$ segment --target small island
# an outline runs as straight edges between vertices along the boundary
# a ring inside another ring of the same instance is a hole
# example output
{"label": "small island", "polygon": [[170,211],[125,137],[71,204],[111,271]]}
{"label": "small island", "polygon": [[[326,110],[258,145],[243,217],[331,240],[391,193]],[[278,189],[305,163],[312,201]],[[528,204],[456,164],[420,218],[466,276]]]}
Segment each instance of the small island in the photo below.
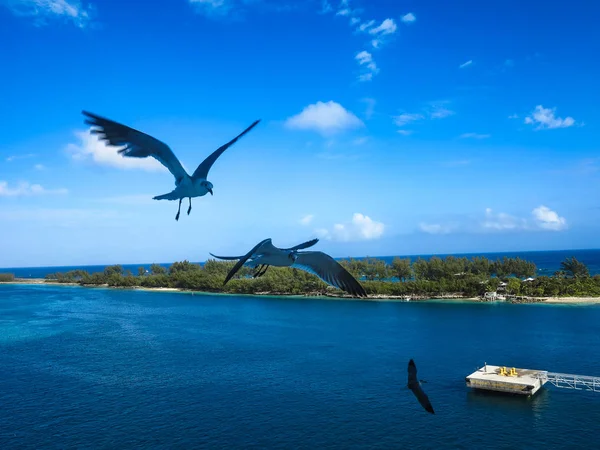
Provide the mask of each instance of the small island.
{"label": "small island", "polygon": [[[559,303],[600,302],[600,275],[590,276],[588,268],[572,256],[561,263],[561,270],[550,276],[535,277],[537,269],[534,263],[518,258],[506,258],[491,260],[485,257],[466,258],[450,256],[444,258],[434,257],[427,259],[394,258],[390,264],[378,258],[350,259],[340,260],[341,264],[360,281],[371,299],[425,300],[430,299],[468,299],[478,301],[504,301],[516,303],[549,302]],[[89,273],[82,269],[61,273],[48,274],[44,280],[17,279],[11,274],[0,274],[0,282],[43,283],[74,284],[84,286],[105,286],[119,288],[140,288],[158,290],[176,290],[215,293],[269,295],[321,296],[347,298],[347,294],[324,283],[315,276],[296,269],[272,267],[263,277],[252,279],[252,268],[243,267],[227,285],[223,286],[224,278],[236,262],[209,260],[203,264],[197,264],[186,261],[176,262],[167,268],[157,264],[138,268],[138,273],[134,274],[119,265],[107,266],[103,272]]]}

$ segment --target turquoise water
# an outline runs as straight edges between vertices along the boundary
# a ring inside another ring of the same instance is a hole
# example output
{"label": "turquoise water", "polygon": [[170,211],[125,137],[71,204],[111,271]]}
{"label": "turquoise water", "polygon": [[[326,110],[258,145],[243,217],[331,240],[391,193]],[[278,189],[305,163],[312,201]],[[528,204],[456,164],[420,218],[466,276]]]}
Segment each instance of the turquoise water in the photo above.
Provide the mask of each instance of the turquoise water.
{"label": "turquoise water", "polygon": [[[538,275],[550,276],[561,268],[560,263],[567,258],[574,257],[588,266],[591,275],[600,274],[600,249],[591,249],[587,250],[578,249],[574,250],[546,251],[513,252],[495,253],[474,253],[455,255],[456,256],[464,256],[470,258],[477,256],[484,256],[492,260],[501,259],[507,257],[513,258],[518,257],[535,263],[538,269]],[[0,272],[9,272],[20,278],[42,278],[51,273],[61,272],[63,273],[77,269],[84,269],[91,273],[103,271],[106,265],[94,265],[92,266],[65,266],[43,267],[9,268],[0,268]],[[128,270],[137,275],[139,266],[142,266],[149,270],[151,263],[144,264],[131,264],[123,265],[123,269]],[[393,260],[394,256],[377,256],[377,258],[382,259],[389,263]],[[413,261],[418,257],[429,259],[432,255],[411,255],[410,257]],[[163,267],[168,268],[171,263],[161,263]],[[440,254],[436,256],[444,257],[450,255]]]}
{"label": "turquoise water", "polygon": [[[600,306],[510,305],[342,301],[166,293],[56,286],[0,285],[0,448],[406,448],[591,448],[597,445],[596,435],[600,418],[600,393],[558,389],[549,385],[532,399],[476,394],[465,387],[464,377],[485,363],[600,376]],[[426,414],[405,387],[407,361],[414,358],[437,415]]]}

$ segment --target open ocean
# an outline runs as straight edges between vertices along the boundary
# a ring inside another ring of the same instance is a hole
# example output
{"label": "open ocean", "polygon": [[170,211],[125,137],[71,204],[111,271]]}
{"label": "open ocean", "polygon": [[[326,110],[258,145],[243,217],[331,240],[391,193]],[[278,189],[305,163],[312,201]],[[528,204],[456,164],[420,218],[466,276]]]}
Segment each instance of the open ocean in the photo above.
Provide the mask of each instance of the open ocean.
{"label": "open ocean", "polygon": [[[534,262],[538,269],[538,276],[545,275],[551,275],[555,272],[560,269],[560,263],[569,257],[573,256],[588,266],[591,275],[600,274],[600,249],[592,249],[588,250],[572,250],[550,251],[522,252],[454,254],[454,256],[465,256],[471,258],[475,256],[484,256],[491,259],[499,259],[503,257],[517,257]],[[103,271],[106,265],[95,265],[91,266],[68,266],[46,267],[12,268],[0,268],[0,272],[7,272],[12,273],[19,278],[44,278],[47,274],[57,272],[65,272],[76,269],[84,269],[91,273]],[[125,270],[130,270],[133,274],[137,275],[139,266],[149,269],[151,263],[141,263],[135,264],[122,265]],[[433,255],[411,255],[409,257],[414,261],[418,256],[428,259]],[[393,256],[375,257],[389,262],[392,262]],[[169,267],[171,263],[161,263],[162,267]],[[439,254],[437,256],[444,257],[449,255]]]}
{"label": "open ocean", "polygon": [[[600,393],[555,388],[549,384],[531,399],[476,393],[465,387],[465,377],[485,363],[600,376],[600,306],[568,306],[433,302],[384,302],[192,294],[47,285],[0,285],[0,449],[130,448],[291,449],[427,448],[478,449],[554,448],[569,449],[598,448],[598,425],[600,421]],[[413,357],[436,414],[427,414],[405,387],[407,361]]]}

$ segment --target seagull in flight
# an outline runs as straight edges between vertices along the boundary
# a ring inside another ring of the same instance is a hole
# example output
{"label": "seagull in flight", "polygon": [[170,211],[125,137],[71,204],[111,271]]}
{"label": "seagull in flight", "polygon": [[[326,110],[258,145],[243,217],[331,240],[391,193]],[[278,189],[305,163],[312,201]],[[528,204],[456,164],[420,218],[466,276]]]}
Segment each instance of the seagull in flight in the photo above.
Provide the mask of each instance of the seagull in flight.
{"label": "seagull in flight", "polygon": [[428,412],[432,414],[435,414],[432,406],[427,395],[425,393],[421,387],[421,383],[425,383],[425,381],[417,379],[417,369],[413,359],[410,359],[408,366],[408,381],[407,388],[411,390],[423,408]]}
{"label": "seagull in flight", "polygon": [[175,189],[169,193],[153,197],[156,200],[179,200],[178,212],[174,219],[179,220],[182,200],[187,197],[189,201],[189,207],[187,211],[188,216],[192,210],[191,201],[192,197],[204,196],[209,192],[213,196],[213,185],[207,178],[209,170],[223,152],[260,122],[260,120],[255,121],[249,127],[236,137],[213,152],[200,164],[190,177],[168,145],[149,135],[119,123],[86,111],[81,111],[87,117],[85,123],[99,128],[92,129],[90,133],[99,135],[99,139],[106,141],[113,146],[125,146],[117,152],[127,157],[145,158],[149,156],[153,157],[166,167],[175,177]]}
{"label": "seagull in flight", "polygon": [[257,278],[264,275],[269,266],[296,268],[315,275],[328,284],[343,290],[356,297],[367,297],[365,290],[357,280],[342,266],[330,256],[320,251],[311,251],[299,252],[298,250],[304,249],[314,246],[319,239],[313,239],[290,248],[278,248],[274,246],[270,238],[262,241],[245,255],[232,257],[215,255],[210,253],[215,258],[226,260],[239,260],[228,274],[224,282],[224,286],[245,263],[255,268],[254,277]]}

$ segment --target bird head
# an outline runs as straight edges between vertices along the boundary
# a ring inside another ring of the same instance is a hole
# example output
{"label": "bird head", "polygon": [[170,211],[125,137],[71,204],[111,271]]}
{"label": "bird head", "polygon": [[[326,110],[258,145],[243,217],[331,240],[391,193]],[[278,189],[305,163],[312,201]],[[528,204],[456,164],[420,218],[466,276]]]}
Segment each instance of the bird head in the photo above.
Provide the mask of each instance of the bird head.
{"label": "bird head", "polygon": [[202,186],[212,195],[213,195],[213,184],[210,182],[205,180],[205,181],[202,182]]}

